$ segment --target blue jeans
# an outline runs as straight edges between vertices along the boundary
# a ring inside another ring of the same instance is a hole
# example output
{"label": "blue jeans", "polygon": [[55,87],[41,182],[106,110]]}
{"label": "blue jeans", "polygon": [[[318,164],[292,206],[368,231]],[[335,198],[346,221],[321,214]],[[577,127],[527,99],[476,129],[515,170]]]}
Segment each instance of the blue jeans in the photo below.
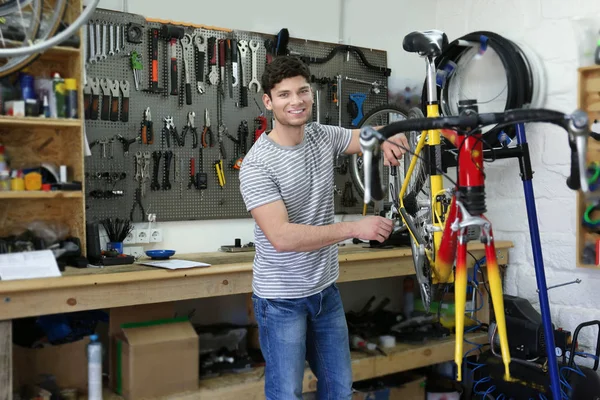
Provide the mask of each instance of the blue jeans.
{"label": "blue jeans", "polygon": [[334,284],[319,293],[308,297],[296,299],[264,299],[252,294],[255,315],[258,323],[261,350],[266,362],[265,373],[265,394],[267,400],[291,400],[302,399],[302,385],[306,359],[317,380],[317,399],[339,400],[352,399],[352,374],[347,323],[338,287]]}

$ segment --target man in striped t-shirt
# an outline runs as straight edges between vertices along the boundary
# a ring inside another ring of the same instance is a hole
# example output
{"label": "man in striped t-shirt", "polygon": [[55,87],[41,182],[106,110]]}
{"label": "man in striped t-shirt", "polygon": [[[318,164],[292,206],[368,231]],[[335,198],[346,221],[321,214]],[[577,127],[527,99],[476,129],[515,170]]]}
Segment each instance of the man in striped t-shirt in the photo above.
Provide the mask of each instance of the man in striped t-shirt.
{"label": "man in striped t-shirt", "polygon": [[[354,222],[334,223],[334,160],[338,155],[359,153],[359,131],[309,122],[313,104],[313,93],[309,83],[310,73],[306,65],[298,58],[282,56],[268,64],[262,77],[263,99],[266,108],[272,111],[276,122],[273,130],[260,136],[243,160],[240,175],[241,192],[247,208],[255,220],[255,239],[256,253],[253,266],[253,304],[258,325],[261,350],[266,361],[265,380],[265,393],[268,400],[301,399],[304,361],[308,361],[318,380],[317,389],[320,398],[340,400],[352,398],[352,378],[347,324],[336,281],[339,274],[337,243],[350,238],[384,241],[392,232],[393,222],[382,217],[370,216]],[[384,143],[382,147],[387,164],[397,165],[404,151],[394,144]],[[403,134],[390,138],[405,148],[409,146]]]}

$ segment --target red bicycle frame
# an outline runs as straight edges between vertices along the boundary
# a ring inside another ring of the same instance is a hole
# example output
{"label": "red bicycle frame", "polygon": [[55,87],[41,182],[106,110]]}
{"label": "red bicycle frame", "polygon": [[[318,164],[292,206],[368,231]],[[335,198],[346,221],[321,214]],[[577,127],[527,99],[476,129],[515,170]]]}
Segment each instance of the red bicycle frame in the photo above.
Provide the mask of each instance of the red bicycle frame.
{"label": "red bicycle frame", "polygon": [[467,244],[469,240],[467,230],[469,226],[479,226],[481,230],[481,241],[485,247],[487,270],[492,300],[500,341],[502,358],[505,368],[505,379],[510,381],[510,373],[509,369],[510,357],[506,328],[501,277],[497,261],[491,222],[485,216],[485,179],[483,163],[483,144],[481,138],[481,132],[466,135],[450,130],[442,130],[442,135],[458,149],[458,175],[457,186],[454,191],[437,256],[441,262],[452,265],[456,259],[455,280],[455,321],[456,335],[455,360],[457,367],[457,380],[462,381],[461,369],[463,356],[464,323],[467,287]]}

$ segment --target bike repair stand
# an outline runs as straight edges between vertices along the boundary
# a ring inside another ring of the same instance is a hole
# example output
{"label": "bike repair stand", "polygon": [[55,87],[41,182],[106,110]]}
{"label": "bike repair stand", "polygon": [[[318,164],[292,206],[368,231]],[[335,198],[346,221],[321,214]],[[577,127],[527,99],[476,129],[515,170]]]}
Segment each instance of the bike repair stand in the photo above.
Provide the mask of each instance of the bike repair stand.
{"label": "bike repair stand", "polygon": [[557,359],[555,351],[554,330],[552,324],[544,266],[536,206],[532,181],[533,175],[529,150],[525,130],[524,124],[521,123],[516,125],[516,130],[517,146],[512,148],[507,148],[495,151],[495,155],[496,159],[512,158],[518,158],[521,176],[523,184],[530,234],[535,271],[540,304],[540,309],[545,338],[550,380],[550,388],[553,400],[561,400],[561,389]]}

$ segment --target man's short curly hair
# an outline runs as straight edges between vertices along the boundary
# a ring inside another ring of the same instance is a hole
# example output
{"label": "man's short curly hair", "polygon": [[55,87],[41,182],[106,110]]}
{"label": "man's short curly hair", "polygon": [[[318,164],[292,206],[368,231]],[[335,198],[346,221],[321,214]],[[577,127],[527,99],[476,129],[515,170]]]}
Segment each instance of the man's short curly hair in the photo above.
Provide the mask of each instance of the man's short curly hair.
{"label": "man's short curly hair", "polygon": [[299,58],[292,56],[280,56],[273,59],[271,63],[267,64],[263,73],[261,80],[261,82],[264,93],[271,97],[271,91],[276,84],[287,78],[292,78],[298,76],[304,76],[310,83],[310,71],[307,65]]}

